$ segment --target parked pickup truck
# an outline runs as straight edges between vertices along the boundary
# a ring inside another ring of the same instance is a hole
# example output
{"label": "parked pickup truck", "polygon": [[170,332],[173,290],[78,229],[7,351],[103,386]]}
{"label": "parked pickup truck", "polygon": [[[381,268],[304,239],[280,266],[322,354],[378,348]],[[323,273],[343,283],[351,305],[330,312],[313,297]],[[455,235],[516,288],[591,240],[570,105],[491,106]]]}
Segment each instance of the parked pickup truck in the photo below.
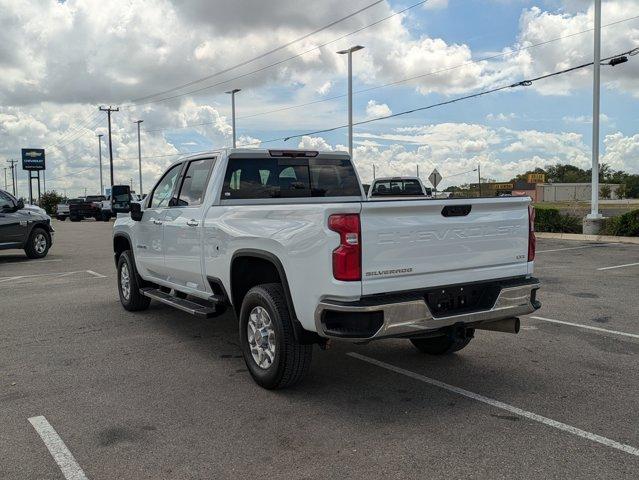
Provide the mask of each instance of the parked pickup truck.
{"label": "parked pickup truck", "polygon": [[69,205],[69,217],[72,222],[76,222],[88,218],[93,218],[97,221],[101,220],[100,202],[101,202],[107,198],[103,195],[86,196],[81,202],[71,202]]}
{"label": "parked pickup truck", "polygon": [[278,388],[297,383],[309,369],[313,343],[325,347],[329,339],[363,342],[386,338],[406,338],[422,353],[440,355],[460,350],[470,342],[476,329],[517,333],[520,317],[541,307],[535,296],[540,282],[532,276],[535,252],[534,213],[528,197],[456,199],[399,199],[367,201],[350,158],[346,153],[286,150],[229,149],[181,159],[165,172],[142,203],[127,203],[127,192],[116,192],[113,244],[121,304],[129,311],[146,309],[152,299],[192,314],[206,317],[218,315],[230,307],[239,318],[239,340],[244,359],[255,382],[266,388]]}
{"label": "parked pickup truck", "polygon": [[394,197],[432,197],[432,190],[424,186],[419,177],[382,177],[374,180],[368,191],[368,198],[377,198],[381,197],[385,198]]}

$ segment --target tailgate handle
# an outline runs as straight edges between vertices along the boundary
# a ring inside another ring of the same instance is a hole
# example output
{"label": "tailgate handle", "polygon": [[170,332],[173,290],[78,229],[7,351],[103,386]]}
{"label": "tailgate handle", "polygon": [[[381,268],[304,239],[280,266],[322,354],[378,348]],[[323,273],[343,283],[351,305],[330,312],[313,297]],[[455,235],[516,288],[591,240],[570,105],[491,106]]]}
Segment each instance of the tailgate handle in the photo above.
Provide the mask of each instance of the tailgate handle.
{"label": "tailgate handle", "polygon": [[473,205],[450,205],[444,207],[440,213],[445,217],[452,217],[467,216],[471,211]]}

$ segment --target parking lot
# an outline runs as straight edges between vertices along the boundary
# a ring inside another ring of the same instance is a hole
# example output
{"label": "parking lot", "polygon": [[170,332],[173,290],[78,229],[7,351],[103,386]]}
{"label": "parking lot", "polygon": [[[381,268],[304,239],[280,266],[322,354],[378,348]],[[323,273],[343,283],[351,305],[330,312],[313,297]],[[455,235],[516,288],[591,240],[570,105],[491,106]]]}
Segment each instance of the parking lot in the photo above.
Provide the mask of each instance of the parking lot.
{"label": "parking lot", "polygon": [[[356,478],[636,478],[639,467],[639,295],[639,245],[538,240],[536,274],[542,281],[541,310],[522,320],[522,331],[516,335],[479,330],[469,347],[450,357],[426,357],[404,340],[391,340],[363,345],[336,343],[327,351],[315,351],[311,373],[301,385],[281,392],[259,389],[248,375],[237,342],[236,320],[232,314],[202,321],[154,302],[146,312],[127,313],[119,304],[111,245],[111,222],[55,222],[55,244],[45,260],[27,260],[21,251],[0,253],[1,324],[0,351],[0,478],[68,478]],[[59,467],[45,444],[64,445],[73,456]]]}

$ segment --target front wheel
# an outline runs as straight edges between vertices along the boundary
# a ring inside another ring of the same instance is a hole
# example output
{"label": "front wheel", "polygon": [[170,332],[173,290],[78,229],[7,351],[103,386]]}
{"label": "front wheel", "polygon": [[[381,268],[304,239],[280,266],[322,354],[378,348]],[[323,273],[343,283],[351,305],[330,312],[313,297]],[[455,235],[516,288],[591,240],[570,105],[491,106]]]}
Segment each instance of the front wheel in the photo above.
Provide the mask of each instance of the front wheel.
{"label": "front wheel", "polygon": [[118,260],[118,289],[121,302],[124,308],[129,311],[138,311],[147,309],[150,303],[150,298],[142,295],[140,292],[140,286],[141,280],[137,274],[130,249],[122,252]]}
{"label": "front wheel", "polygon": [[37,227],[33,229],[27,241],[25,248],[25,252],[28,257],[32,259],[38,259],[46,256],[51,246],[51,236],[45,229]]}
{"label": "front wheel", "polygon": [[411,339],[412,344],[422,353],[433,355],[444,355],[453,353],[464,348],[469,344],[473,337],[474,329],[468,328],[461,332],[458,332],[454,335],[447,335],[429,338]]}
{"label": "front wheel", "polygon": [[252,288],[243,299],[239,320],[240,344],[243,356],[249,371],[256,383],[267,389],[277,389],[291,386],[301,381],[310,369],[312,354],[312,345],[302,345],[295,338],[293,322],[290,317],[282,286],[278,284],[264,284]]}

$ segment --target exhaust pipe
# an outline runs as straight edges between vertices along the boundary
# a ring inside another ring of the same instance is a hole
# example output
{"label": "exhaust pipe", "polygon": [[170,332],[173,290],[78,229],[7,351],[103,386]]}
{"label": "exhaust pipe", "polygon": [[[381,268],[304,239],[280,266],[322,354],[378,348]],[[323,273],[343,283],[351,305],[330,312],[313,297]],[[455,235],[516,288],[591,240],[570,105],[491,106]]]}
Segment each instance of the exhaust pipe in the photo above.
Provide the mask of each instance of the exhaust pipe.
{"label": "exhaust pipe", "polygon": [[518,317],[513,317],[495,321],[482,323],[474,327],[477,330],[486,330],[493,331],[516,334],[520,331],[520,321]]}

